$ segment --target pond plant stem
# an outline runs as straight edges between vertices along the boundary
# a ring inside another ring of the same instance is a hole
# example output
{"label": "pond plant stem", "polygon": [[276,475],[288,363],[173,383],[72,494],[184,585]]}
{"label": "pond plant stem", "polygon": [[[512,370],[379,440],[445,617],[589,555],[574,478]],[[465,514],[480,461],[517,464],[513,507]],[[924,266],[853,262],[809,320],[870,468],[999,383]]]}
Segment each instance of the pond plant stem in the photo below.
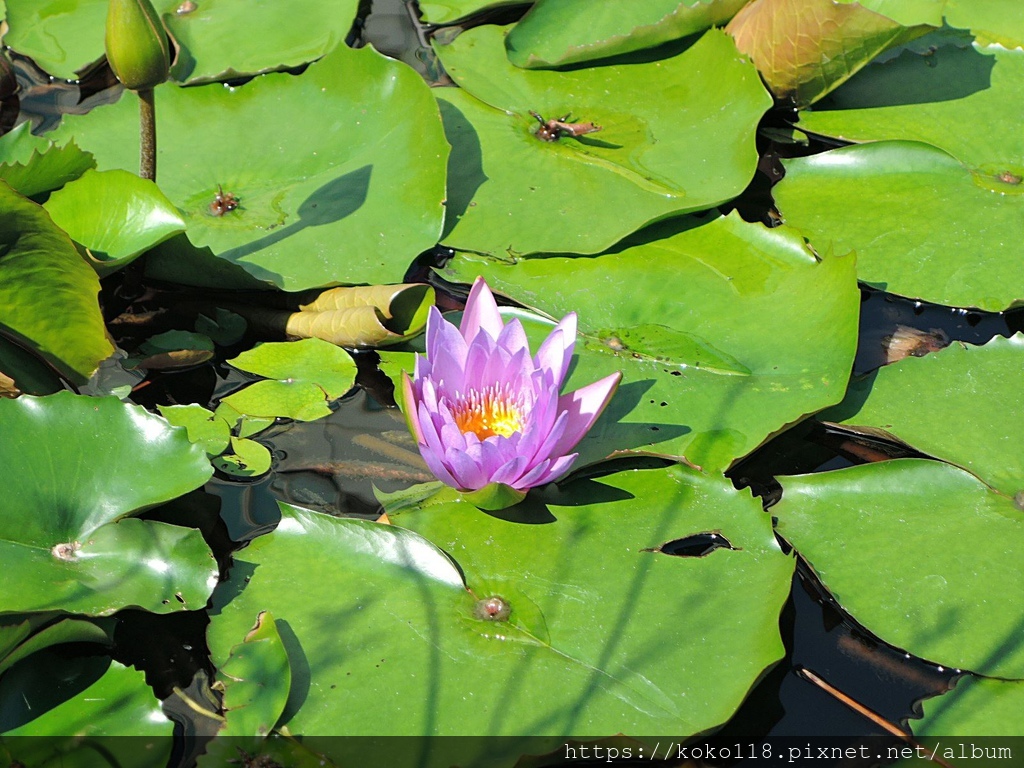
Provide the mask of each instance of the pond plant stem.
{"label": "pond plant stem", "polygon": [[[915,748],[919,746],[912,736],[870,709],[836,688],[812,671],[806,668],[795,669],[797,675],[815,685],[851,709],[869,720],[877,726]],[[945,768],[953,768],[949,763],[937,756],[927,756],[927,750],[924,750],[928,759]]]}
{"label": "pond plant stem", "polygon": [[156,134],[154,90],[150,87],[136,91],[139,97],[140,111],[140,177],[154,181],[156,178]]}

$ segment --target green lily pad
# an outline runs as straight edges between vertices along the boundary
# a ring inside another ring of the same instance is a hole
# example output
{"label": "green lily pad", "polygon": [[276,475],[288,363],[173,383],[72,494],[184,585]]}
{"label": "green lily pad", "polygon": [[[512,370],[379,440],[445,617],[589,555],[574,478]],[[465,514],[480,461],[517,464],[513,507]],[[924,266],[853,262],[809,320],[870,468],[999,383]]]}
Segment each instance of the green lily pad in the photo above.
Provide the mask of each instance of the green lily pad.
{"label": "green lily pad", "polygon": [[188,367],[203,363],[214,357],[214,345],[211,339],[202,334],[178,330],[172,330],[151,337],[141,344],[135,354],[125,361],[126,367],[159,370]]}
{"label": "green lily pad", "polygon": [[22,195],[29,197],[58,188],[82,175],[87,170],[96,166],[91,154],[81,151],[73,141],[59,147],[49,140],[31,135],[31,122],[24,122],[0,138],[0,178]]}
{"label": "green lily pad", "polygon": [[88,259],[101,277],[122,268],[150,248],[184,230],[186,224],[176,209],[153,182],[123,170],[99,171],[88,170],[77,180],[51,195],[44,206],[54,222],[86,249]]}
{"label": "green lily pad", "polygon": [[[354,50],[341,46],[299,76],[269,73],[234,89],[213,85],[191,88],[162,85],[155,90],[160,154],[159,185],[184,217],[192,245],[209,248],[227,263],[241,265],[254,276],[291,290],[341,283],[388,283],[403,273],[416,254],[436,244],[442,221],[447,148],[436,105],[426,85],[413,70],[368,48]],[[81,116],[67,116],[56,135],[75,138],[95,155],[100,168],[138,168],[138,97],[127,91],[118,102]],[[218,200],[233,199],[237,207],[217,215],[210,208]]]}
{"label": "green lily pad", "polygon": [[1008,106],[1017,102],[1024,91],[1024,50],[970,44],[970,38],[940,42],[920,53],[906,49],[896,57],[871,64],[809,112],[801,113],[801,129],[857,142],[896,139],[921,141],[943,149],[965,164],[995,174],[1006,170],[1019,176],[1024,172],[1024,135],[1015,129],[1018,115]]}
{"label": "green lily pad", "polygon": [[1013,48],[1024,42],[1024,21],[1020,13],[1020,7],[1016,0],[986,0],[982,3],[975,0],[836,0],[842,3],[856,2],[865,7],[887,16],[904,25],[927,24],[934,26],[942,26],[944,16],[947,24],[952,27],[972,30],[975,35],[983,35],[994,42],[1001,42],[1006,48]]}
{"label": "green lily pad", "polygon": [[158,406],[159,413],[174,426],[185,427],[190,441],[198,445],[210,456],[216,456],[226,449],[230,440],[230,428],[227,422],[216,417],[214,413],[199,405],[184,405]]}
{"label": "green lily pad", "polygon": [[[789,590],[794,561],[780,552],[759,503],[724,480],[677,467],[580,481],[560,492],[519,506],[499,518],[481,512],[467,502],[453,501],[403,512],[400,520],[445,547],[447,555],[416,533],[398,527],[330,517],[282,504],[282,521],[277,530],[238,553],[231,580],[216,596],[209,638],[215,664],[223,662],[259,605],[290,626],[285,645],[292,663],[301,658],[309,673],[304,683],[293,689],[281,723],[294,733],[534,735],[698,733],[727,720],[762,672],[782,656],[777,617]],[[720,531],[731,546],[701,557],[678,557],[656,550],[668,541],[708,531]],[[479,752],[493,745],[460,744],[452,748]],[[382,721],[381,712],[400,711],[402,716]],[[379,707],[361,706],[371,695]]]}
{"label": "green lily pad", "polygon": [[698,32],[728,21],[748,0],[656,0],[640,3],[606,3],[596,5],[588,0],[539,0],[505,38],[509,59],[515,66],[530,68],[545,68],[598,59],[648,48]]}
{"label": "green lily pad", "polygon": [[0,555],[8,567],[5,593],[0,612],[63,611],[106,616],[122,608],[135,606],[158,612],[201,608],[217,579],[217,567],[198,530],[126,517],[181,495],[203,484],[213,472],[202,450],[190,444],[184,430],[171,429],[162,418],[112,398],[89,398],[63,392],[43,398],[23,396],[15,400],[0,400],[0,426],[7,438],[0,446],[0,461],[8,478],[7,508],[0,521]]}
{"label": "green lily pad", "polygon": [[8,617],[4,617],[5,624],[0,626],[0,675],[20,661],[36,652],[49,647],[65,643],[84,642],[98,643],[108,646],[113,644],[114,625],[112,620],[97,620],[96,622],[70,618],[53,621],[53,614],[44,614],[27,615],[21,622],[7,624]]}
{"label": "green lily pad", "polygon": [[[694,217],[666,223],[635,237],[613,251],[591,259],[548,257],[507,264],[461,253],[442,273],[448,279],[467,283],[482,274],[492,288],[555,319],[577,311],[581,338],[576,344],[576,365],[565,388],[572,390],[619,370],[624,382],[582,445],[578,466],[620,450],[637,449],[682,456],[708,470],[722,470],[789,423],[842,399],[856,346],[859,300],[852,256],[815,258],[795,231],[745,223],[735,214],[703,221]],[[532,328],[534,350],[552,326],[534,321]]]}
{"label": "green lily pad", "polygon": [[21,196],[0,180],[0,304],[4,309],[0,322],[0,329],[12,334],[41,355],[65,376],[79,384],[87,381],[98,365],[114,351],[108,340],[97,300],[99,281],[95,273],[83,260],[66,234],[55,225],[42,207]]}
{"label": "green lily pad", "polygon": [[784,220],[804,233],[816,247],[857,252],[858,279],[889,292],[946,305],[998,311],[1024,302],[1024,273],[1018,268],[1024,252],[1018,233],[1024,210],[1024,186],[1020,177],[993,169],[969,168],[939,148],[915,142],[887,141],[840,148],[820,154],[786,161],[786,176],[773,191]]}
{"label": "green lily pad", "polygon": [[[105,657],[65,659],[51,651],[43,651],[18,664],[0,680],[0,731],[4,732],[6,748],[25,765],[42,765],[48,756],[52,761],[47,765],[94,766],[114,765],[142,767],[163,764],[171,755],[173,723],[164,716],[159,701],[146,683],[144,672],[124,666]],[[136,738],[118,746],[115,739],[101,738],[115,736],[148,737],[146,741]],[[29,739],[8,739],[19,736],[48,737]]]}
{"label": "green lily pad", "polygon": [[424,0],[416,4],[420,10],[422,20],[430,24],[449,24],[487,10],[493,10],[506,7],[530,5],[531,0]]}
{"label": "green lily pad", "polygon": [[202,314],[197,317],[195,328],[197,332],[208,337],[217,344],[223,346],[230,346],[240,341],[246,332],[248,325],[245,319],[235,313],[217,306],[213,319]]}
{"label": "green lily pad", "polygon": [[[923,718],[919,721],[911,720],[910,724],[915,736],[976,737],[997,736],[1020,737],[1020,714],[1024,707],[1024,682],[987,679],[964,675],[957,683],[953,690],[939,697],[928,699],[923,702]],[[940,749],[937,756],[953,760],[960,756],[957,748],[951,756]],[[971,750],[968,746],[966,758],[971,758]],[[991,756],[983,754],[974,758]],[[990,747],[996,744],[985,744]]]}
{"label": "green lily pad", "polygon": [[1018,565],[1024,541],[1024,515],[1011,498],[995,492],[971,474],[952,465],[925,459],[900,459],[817,474],[779,478],[783,488],[782,500],[771,508],[781,534],[807,559],[837,601],[862,625],[889,644],[937,664],[992,676],[1024,678],[1024,644],[1020,644],[1022,612],[1024,608],[1024,573]]}
{"label": "green lily pad", "polygon": [[945,349],[919,358],[913,356],[880,369],[870,377],[852,382],[845,402],[821,414],[821,418],[852,426],[882,430],[922,452],[967,469],[995,489],[1011,496],[1024,490],[1024,413],[1020,407],[1021,372],[1024,367],[1024,333],[1009,339],[997,336],[982,347],[956,342]]}
{"label": "green lily pad", "polygon": [[927,26],[907,27],[858,3],[847,4],[830,0],[757,0],[746,5],[727,26],[727,31],[735,38],[738,49],[751,57],[775,96],[801,107],[813,103],[848,79],[883,51],[920,36],[929,30]]}
{"label": "green lily pad", "polygon": [[272,615],[268,612],[261,612],[256,618],[256,623],[238,644],[231,649],[225,662],[219,666],[218,677],[224,688],[225,725],[218,733],[218,737],[247,736],[267,736],[284,711],[292,680],[288,656]]}
{"label": "green lily pad", "polygon": [[[712,29],[685,52],[672,58],[642,64],[614,65],[564,72],[518,69],[505,59],[502,28],[481,26],[461,34],[452,45],[437,47],[446,70],[466,91],[438,88],[447,137],[453,148],[450,160],[445,244],[457,249],[501,255],[546,252],[597,253],[646,224],[672,214],[706,209],[737,196],[750,182],[758,158],[753,141],[757,122],[772,102],[752,66],[739,55],[729,36]],[[538,123],[531,110],[550,120],[569,114],[601,125],[600,132],[546,142],[537,136]]]}
{"label": "green lily pad", "polygon": [[[191,13],[176,14],[182,0],[153,0],[154,8],[162,15],[167,28],[180,48],[171,76],[184,83],[198,83],[292,67],[315,60],[342,44],[355,19],[359,0],[294,0],[288,3],[239,4],[224,0],[202,0]],[[32,0],[9,0],[8,22],[11,28],[4,42],[33,60],[52,75],[72,80],[104,55],[104,35],[107,0],[63,0],[42,4]]]}
{"label": "green lily pad", "polygon": [[165,13],[163,18],[169,32],[182,49],[171,71],[171,77],[183,83],[194,84],[289,68],[318,59],[337,47],[341,46],[355,19],[359,4],[358,0],[294,0],[287,3],[239,3],[228,0],[201,0],[194,11],[180,14],[173,11],[180,6],[179,0],[167,0],[154,4]]}
{"label": "green lily pad", "polygon": [[256,382],[226,397],[220,401],[242,414],[257,417],[285,417],[303,421],[313,420],[331,413],[326,403],[346,393],[355,383],[356,365],[351,356],[342,349],[328,342],[316,338],[290,342],[263,343],[227,362],[241,370],[275,380]]}
{"label": "green lily pad", "polygon": [[231,437],[230,441],[231,449],[213,459],[212,463],[215,468],[225,473],[237,477],[252,478],[267,474],[272,464],[272,456],[265,446],[255,441],[241,437]]}

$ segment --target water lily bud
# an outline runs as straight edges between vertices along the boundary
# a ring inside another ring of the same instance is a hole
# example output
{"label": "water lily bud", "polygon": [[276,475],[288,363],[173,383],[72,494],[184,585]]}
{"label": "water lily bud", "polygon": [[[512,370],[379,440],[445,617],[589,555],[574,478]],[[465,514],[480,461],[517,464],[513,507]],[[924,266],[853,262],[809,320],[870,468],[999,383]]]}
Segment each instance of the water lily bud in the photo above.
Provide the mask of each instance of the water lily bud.
{"label": "water lily bud", "polygon": [[170,64],[170,54],[167,34],[158,15],[148,0],[109,0],[106,27],[106,52],[108,61],[116,77],[130,90],[149,89],[165,81],[168,76]]}

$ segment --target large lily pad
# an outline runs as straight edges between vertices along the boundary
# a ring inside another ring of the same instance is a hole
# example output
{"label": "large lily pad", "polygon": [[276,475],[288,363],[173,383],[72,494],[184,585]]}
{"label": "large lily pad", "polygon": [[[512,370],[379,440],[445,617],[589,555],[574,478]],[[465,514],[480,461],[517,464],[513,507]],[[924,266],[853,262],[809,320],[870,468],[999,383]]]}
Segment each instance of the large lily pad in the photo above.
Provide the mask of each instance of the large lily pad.
{"label": "large lily pad", "polygon": [[1011,496],[1024,490],[1024,411],[1021,407],[1021,372],[1024,368],[1024,333],[1009,339],[998,337],[980,347],[959,343],[921,358],[909,357],[893,365],[883,367],[870,377],[852,383],[845,401],[821,416],[851,426],[883,430],[920,451],[967,469],[999,491]]}
{"label": "large lily pad", "polygon": [[[64,753],[63,762],[55,760],[47,765],[96,766],[110,765],[139,766],[160,764],[170,756],[173,724],[161,711],[160,703],[146,684],[144,673],[104,657],[64,658],[52,651],[43,651],[22,662],[5,675],[0,683],[0,729],[6,737],[29,736],[50,738],[16,739],[5,745],[26,765],[44,765],[43,757]],[[128,740],[119,749],[115,739],[90,740],[115,736],[149,737],[148,741]]]}
{"label": "large lily pad", "polygon": [[[518,69],[505,59],[502,28],[484,26],[472,29],[437,51],[450,75],[468,91],[439,90],[448,141],[452,144],[445,243],[453,248],[493,254],[551,252],[597,253],[647,223],[675,213],[705,209],[735,197],[751,181],[757,158],[754,142],[755,127],[771,101],[752,66],[738,55],[730,37],[713,29],[686,51],[672,58],[641,64],[615,65],[565,72]],[[601,132],[543,142],[536,134],[538,124],[531,111],[551,120],[572,112],[576,119],[600,124]]]}
{"label": "large lily pad", "polygon": [[449,24],[486,10],[493,10],[513,6],[528,6],[532,0],[424,0],[416,4],[420,10],[423,21],[432,24]]}
{"label": "large lily pad", "polygon": [[924,459],[901,459],[811,475],[782,478],[783,499],[771,509],[780,531],[807,560],[839,603],[860,623],[886,642],[945,667],[966,669],[989,676],[1024,678],[1024,572],[1018,565],[1024,542],[1024,515],[1012,499],[993,491],[968,472],[948,464]]}
{"label": "large lily pad", "polygon": [[[182,0],[154,0],[153,4],[181,49],[171,76],[183,82],[194,83],[286,68],[316,60],[342,43],[355,18],[359,0],[293,0],[288,3],[239,3],[228,0],[202,0],[191,13],[176,14]],[[4,42],[22,54],[32,57],[43,69],[58,77],[72,79],[104,55],[104,30],[108,0],[63,0],[42,4],[34,0],[10,0],[8,18],[11,29]]]}
{"label": "large lily pad", "polygon": [[513,265],[464,254],[453,260],[443,273],[451,279],[470,283],[479,273],[496,290],[555,319],[576,310],[582,339],[577,344],[576,365],[568,384],[571,390],[618,370],[623,372],[623,383],[582,447],[581,464],[617,450],[638,449],[680,455],[707,469],[723,469],[783,426],[842,398],[855,351],[859,302],[852,256],[817,259],[793,230],[744,223],[736,213],[704,222],[695,218],[662,225],[613,251],[591,259],[555,257],[523,260]]}
{"label": "large lily pad", "polygon": [[7,478],[6,510],[0,520],[0,552],[7,569],[1,613],[55,610],[104,616],[134,605],[158,612],[200,608],[218,579],[216,565],[198,530],[125,517],[176,497],[203,484],[213,473],[202,450],[190,444],[184,430],[173,429],[161,418],[112,398],[89,398],[63,392],[44,398],[24,396],[15,400],[0,400],[0,422],[5,439],[0,446],[0,460]]}
{"label": "large lily pad", "polygon": [[88,170],[82,177],[50,196],[44,206],[56,224],[86,249],[89,260],[101,277],[123,267],[150,248],[184,230],[186,225],[178,211],[152,181],[123,170],[99,171]]}
{"label": "large lily pad", "polygon": [[557,67],[572,63],[592,60],[648,48],[698,32],[729,20],[748,0],[656,0],[639,3],[609,3],[595,4],[589,0],[539,0],[505,38],[509,60],[517,66],[531,68]]}
{"label": "large lily pad", "polygon": [[[192,244],[209,247],[222,259],[241,266],[255,276],[291,290],[336,283],[388,283],[401,275],[418,252],[435,244],[441,228],[447,150],[437,109],[426,85],[413,70],[368,48],[355,50],[342,46],[298,76],[269,73],[235,89],[212,85],[185,89],[166,84],[156,89],[160,187],[183,214]],[[80,116],[67,116],[57,135],[74,136],[94,153],[100,168],[135,169],[138,162],[138,97],[128,92],[116,103]],[[210,205],[234,197],[238,207],[215,216]]]}
{"label": "large lily pad", "polygon": [[[522,522],[488,516],[466,502],[425,503],[422,508],[402,511],[401,522],[435,539],[459,565],[419,535],[403,528],[330,517],[283,505],[279,528],[239,554],[230,580],[217,595],[209,637],[215,663],[220,663],[251,622],[254,608],[271,610],[290,629],[284,639],[293,668],[300,658],[308,676],[292,693],[282,723],[295,733],[532,735],[695,734],[727,720],[764,669],[782,656],[777,617],[788,592],[793,562],[779,551],[759,503],[724,480],[677,467],[668,470],[636,471],[578,483],[520,510]],[[702,557],[677,557],[654,550],[675,539],[717,529],[733,546]],[[373,709],[359,705],[369,697],[378,703]],[[382,720],[381,712],[401,713]]]}
{"label": "large lily pad", "polygon": [[751,57],[775,96],[801,106],[813,103],[848,79],[881,52],[922,34],[931,27],[906,27],[889,18],[857,4],[838,3],[833,0],[753,0],[734,17],[726,29],[735,37],[738,48]]}
{"label": "large lily pad", "polygon": [[1021,177],[995,167],[983,169],[967,167],[941,149],[917,142],[887,141],[843,148],[786,162],[786,176],[773,190],[784,220],[802,231],[818,249],[856,250],[859,279],[889,292],[941,304],[998,311],[1024,302],[1024,272],[1019,268],[1024,251],[1019,232],[1024,210],[1024,186]]}
{"label": "large lily pad", "polygon": [[842,3],[856,2],[865,7],[887,16],[904,25],[928,24],[934,26],[941,26],[944,18],[949,26],[968,30],[1011,48],[1024,43],[1024,23],[1017,0],[986,0],[982,2],[975,0],[836,0]]}
{"label": "large lily pad", "polygon": [[68,182],[78,178],[87,170],[95,166],[95,162],[91,155],[80,150],[72,141],[61,147],[46,139],[31,134],[31,122],[24,122],[0,138],[0,178],[21,194],[29,197],[58,188]]}
{"label": "large lily pad", "polygon": [[1007,170],[1020,176],[1024,171],[1024,135],[1015,129],[1017,114],[1007,106],[1018,102],[1024,92],[1024,50],[970,44],[970,39],[955,38],[920,51],[904,50],[896,57],[871,64],[809,112],[802,113],[800,125],[803,129],[858,142],[888,139],[905,139],[925,142],[944,149],[965,164],[994,173]]}
{"label": "large lily pad", "polygon": [[98,303],[99,281],[95,273],[83,260],[66,234],[55,225],[42,207],[22,197],[0,179],[0,304],[3,308],[0,329],[13,334],[41,355],[64,375],[78,383],[84,383],[113,349],[107,338]]}
{"label": "large lily pad", "polygon": [[[984,679],[972,676],[963,676],[952,691],[942,696],[926,700],[922,705],[923,717],[920,721],[911,720],[910,724],[915,735],[920,736],[974,737],[996,736],[1019,737],[1021,732],[1020,725],[1020,715],[1024,708],[1024,682]],[[954,759],[959,756],[956,751],[951,755],[947,755],[940,749],[938,756],[948,759]],[[993,747],[997,744],[987,743],[979,746]],[[968,746],[967,756],[971,758],[971,751]],[[983,754],[974,758],[990,756]]]}

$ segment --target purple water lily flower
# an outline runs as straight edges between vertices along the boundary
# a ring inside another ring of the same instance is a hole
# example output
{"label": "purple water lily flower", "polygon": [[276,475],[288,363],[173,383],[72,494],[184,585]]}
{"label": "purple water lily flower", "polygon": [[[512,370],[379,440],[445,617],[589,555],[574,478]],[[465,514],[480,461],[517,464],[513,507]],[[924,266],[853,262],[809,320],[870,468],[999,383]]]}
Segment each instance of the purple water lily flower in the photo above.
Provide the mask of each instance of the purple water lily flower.
{"label": "purple water lily flower", "polygon": [[573,392],[559,395],[572,356],[576,333],[576,314],[571,312],[558,324],[532,357],[526,335],[518,318],[505,325],[484,278],[477,278],[470,292],[460,329],[445,320],[435,306],[430,309],[426,330],[426,358],[417,355],[413,380],[403,373],[406,415],[423,457],[434,474],[446,484],[464,492],[485,492],[471,499],[483,506],[494,497],[502,507],[522,499],[530,488],[558,479],[570,469],[578,454],[571,452],[606,407],[622,376],[618,372]]}

